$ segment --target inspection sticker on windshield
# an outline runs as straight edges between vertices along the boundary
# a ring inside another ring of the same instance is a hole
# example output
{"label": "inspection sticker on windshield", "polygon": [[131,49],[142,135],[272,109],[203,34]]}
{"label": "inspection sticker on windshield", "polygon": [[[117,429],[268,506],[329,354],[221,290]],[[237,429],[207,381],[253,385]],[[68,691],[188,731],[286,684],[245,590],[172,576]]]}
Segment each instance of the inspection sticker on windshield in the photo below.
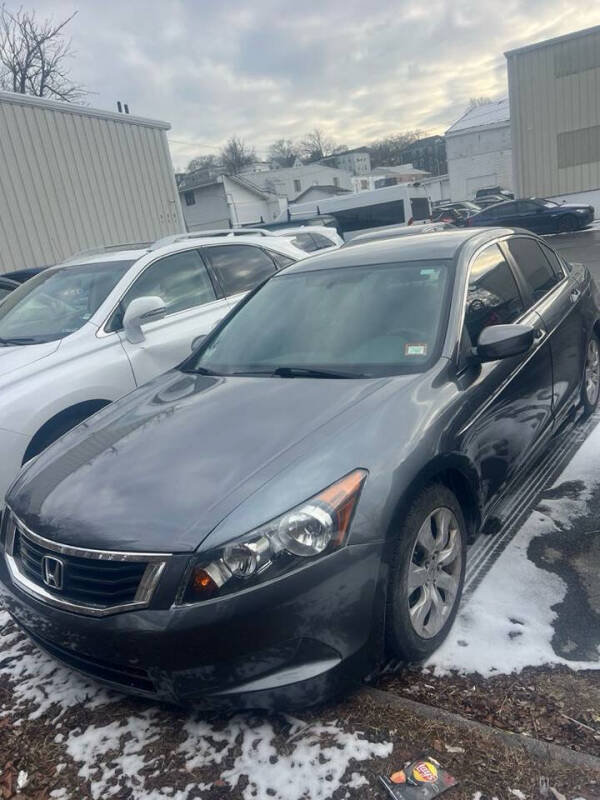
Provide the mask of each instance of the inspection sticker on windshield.
{"label": "inspection sticker on windshield", "polygon": [[428,347],[426,343],[406,343],[404,347],[404,356],[426,356],[427,354]]}

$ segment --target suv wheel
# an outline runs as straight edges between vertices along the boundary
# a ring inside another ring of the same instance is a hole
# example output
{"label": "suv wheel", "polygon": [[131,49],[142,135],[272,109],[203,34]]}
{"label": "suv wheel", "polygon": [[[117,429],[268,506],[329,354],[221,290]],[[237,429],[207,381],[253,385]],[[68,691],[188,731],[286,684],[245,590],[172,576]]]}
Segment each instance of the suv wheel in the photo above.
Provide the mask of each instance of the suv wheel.
{"label": "suv wheel", "polygon": [[597,335],[593,333],[589,341],[586,356],[581,394],[581,399],[585,415],[590,415],[594,411],[598,403],[600,392],[600,343]]}
{"label": "suv wheel", "polygon": [[433,484],[422,491],[413,503],[399,532],[390,574],[387,616],[387,640],[394,657],[407,661],[419,661],[433,653],[446,637],[456,617],[463,588],[466,560],[467,529],[460,506],[452,491],[440,484]]}

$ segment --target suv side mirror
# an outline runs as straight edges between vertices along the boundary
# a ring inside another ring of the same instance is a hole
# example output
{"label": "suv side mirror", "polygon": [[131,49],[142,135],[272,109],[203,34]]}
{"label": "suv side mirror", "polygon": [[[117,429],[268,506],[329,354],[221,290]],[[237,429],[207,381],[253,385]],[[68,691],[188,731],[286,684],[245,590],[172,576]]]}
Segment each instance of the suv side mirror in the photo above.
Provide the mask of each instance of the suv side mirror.
{"label": "suv side mirror", "polygon": [[485,327],[480,333],[476,349],[479,359],[483,362],[492,361],[519,355],[528,351],[534,342],[535,332],[531,326],[519,324],[502,324]]}
{"label": "suv side mirror", "polygon": [[166,310],[166,306],[163,300],[158,296],[147,296],[134,299],[129,304],[123,318],[123,326],[125,334],[129,342],[133,344],[137,344],[143,342],[145,338],[141,326],[148,322],[160,319],[165,316]]}

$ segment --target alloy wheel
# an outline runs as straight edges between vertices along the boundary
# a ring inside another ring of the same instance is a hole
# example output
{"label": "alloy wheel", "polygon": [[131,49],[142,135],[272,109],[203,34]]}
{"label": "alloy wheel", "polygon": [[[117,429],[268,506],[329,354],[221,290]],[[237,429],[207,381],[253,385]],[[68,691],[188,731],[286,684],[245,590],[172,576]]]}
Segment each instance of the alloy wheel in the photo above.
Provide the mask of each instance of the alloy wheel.
{"label": "alloy wheel", "polygon": [[414,546],[408,572],[407,602],[411,624],[417,635],[426,639],[436,636],[444,626],[456,603],[460,585],[462,566],[462,533],[455,515],[448,507],[440,507],[431,512],[421,526]]}
{"label": "alloy wheel", "polygon": [[585,389],[588,403],[592,406],[596,404],[600,387],[600,352],[596,338],[592,337],[589,342],[586,356],[585,373]]}

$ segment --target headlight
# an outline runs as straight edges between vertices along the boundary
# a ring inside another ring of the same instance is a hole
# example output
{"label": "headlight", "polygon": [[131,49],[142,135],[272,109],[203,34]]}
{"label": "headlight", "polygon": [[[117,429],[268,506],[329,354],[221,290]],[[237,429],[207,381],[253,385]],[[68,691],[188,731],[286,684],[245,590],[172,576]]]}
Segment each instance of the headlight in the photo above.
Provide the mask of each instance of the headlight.
{"label": "headlight", "polygon": [[367,474],[365,470],[355,470],[317,495],[238,540],[218,549],[200,555],[190,565],[177,600],[179,604],[193,603],[232,593],[252,585],[271,579],[308,561],[328,554],[344,545],[359,494]]}

